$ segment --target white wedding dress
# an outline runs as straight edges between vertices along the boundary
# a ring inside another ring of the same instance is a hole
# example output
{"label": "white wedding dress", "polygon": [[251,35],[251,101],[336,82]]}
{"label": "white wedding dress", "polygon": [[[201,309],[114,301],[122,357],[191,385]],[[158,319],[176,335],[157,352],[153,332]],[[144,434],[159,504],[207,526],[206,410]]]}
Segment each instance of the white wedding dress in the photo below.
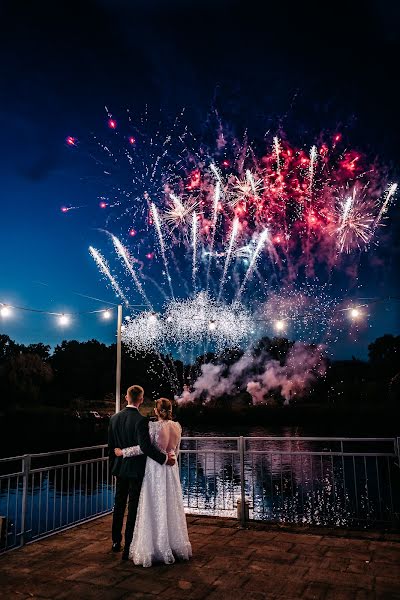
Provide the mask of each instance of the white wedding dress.
{"label": "white wedding dress", "polygon": [[[191,545],[189,541],[180,480],[178,462],[173,466],[161,465],[155,461],[148,458],[141,490],[137,515],[133,537],[129,552],[129,558],[133,560],[134,564],[149,567],[155,562],[174,563],[175,559],[188,560],[192,555]],[[169,420],[149,422],[149,432],[152,443],[162,452],[174,452],[178,458],[182,428],[179,423]],[[123,449],[123,457],[134,456],[141,453],[140,448],[136,446],[131,448]]]}

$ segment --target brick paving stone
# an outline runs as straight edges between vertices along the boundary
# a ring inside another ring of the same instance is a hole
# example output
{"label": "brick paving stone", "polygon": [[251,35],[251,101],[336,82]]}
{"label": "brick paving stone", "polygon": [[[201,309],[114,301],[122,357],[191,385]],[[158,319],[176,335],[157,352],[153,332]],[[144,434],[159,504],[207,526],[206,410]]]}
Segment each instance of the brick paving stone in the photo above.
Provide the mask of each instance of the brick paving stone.
{"label": "brick paving stone", "polygon": [[322,558],[327,550],[327,546],[320,546],[319,544],[313,545],[301,543],[294,543],[290,549],[291,553],[299,554],[301,556],[313,556]]}
{"label": "brick paving stone", "polygon": [[[347,571],[349,566],[350,559],[344,558],[334,558],[336,559],[328,558],[323,558],[320,564],[320,568],[335,571]],[[354,563],[358,565],[360,563],[356,562]],[[359,571],[353,571],[356,572],[361,572]]]}
{"label": "brick paving stone", "polygon": [[262,548],[254,551],[251,558],[258,559],[262,559],[279,564],[284,563],[293,563],[297,559],[298,555],[294,553],[290,552],[280,551],[277,549]]}
{"label": "brick paving stone", "polygon": [[146,593],[150,594],[157,595],[167,589],[169,586],[168,580],[161,580],[160,578],[150,577],[143,577],[141,573],[136,573],[130,576],[129,576],[122,581],[118,583],[118,587],[127,591],[132,592],[138,591],[136,592]]}
{"label": "brick paving stone", "polygon": [[400,565],[400,544],[398,548],[378,548],[373,551],[373,558],[374,562],[378,562],[393,563]]}
{"label": "brick paving stone", "polygon": [[280,532],[275,538],[278,544],[280,541],[284,542],[288,542],[290,541],[294,543],[311,544],[315,544],[321,542],[323,536],[308,534],[302,534],[294,533]]}
{"label": "brick paving stone", "polygon": [[121,589],[116,587],[112,588],[107,587],[103,588],[89,584],[83,583],[78,583],[70,587],[67,587],[57,595],[52,597],[55,600],[120,600],[126,597],[126,590]]}
{"label": "brick paving stone", "polygon": [[328,589],[328,586],[319,582],[312,582],[307,585],[301,597],[301,598],[305,600],[325,600]]}
{"label": "brick paving stone", "polygon": [[122,562],[119,554],[110,552],[110,531],[111,517],[107,516],[29,545],[0,557],[0,599],[36,600],[121,600],[161,598],[165,600],[232,600],[345,600],[400,599],[400,536],[389,538],[384,533],[363,535],[345,530],[329,532],[325,527],[320,536],[312,529],[305,531],[299,527],[291,530],[259,523],[252,524],[245,529],[240,528],[234,519],[217,519],[188,516],[189,534],[193,542],[194,556],[191,561],[167,565],[156,565],[149,569],[134,566],[130,561]]}
{"label": "brick paving stone", "polygon": [[316,568],[310,570],[306,575],[307,579],[311,581],[325,583],[329,585],[347,585],[360,588],[373,589],[374,577],[366,574],[357,574],[340,571],[328,571]]}
{"label": "brick paving stone", "polygon": [[326,600],[355,600],[358,590],[356,588],[349,586],[337,586],[328,588],[326,596]]}
{"label": "brick paving stone", "polygon": [[370,551],[361,551],[357,549],[353,550],[349,546],[347,549],[335,548],[328,548],[325,552],[324,556],[330,558],[347,558],[361,561],[365,561],[367,560],[371,561],[373,553]]}

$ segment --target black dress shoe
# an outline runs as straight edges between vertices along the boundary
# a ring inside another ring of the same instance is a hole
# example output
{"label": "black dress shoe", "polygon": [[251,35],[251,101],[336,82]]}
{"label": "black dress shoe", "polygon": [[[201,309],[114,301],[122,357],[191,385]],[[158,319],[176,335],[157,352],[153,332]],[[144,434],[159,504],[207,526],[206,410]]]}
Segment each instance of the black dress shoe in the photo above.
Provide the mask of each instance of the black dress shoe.
{"label": "black dress shoe", "polygon": [[129,554],[128,554],[124,552],[123,553],[121,557],[121,560],[126,561],[130,560],[129,559]]}
{"label": "black dress shoe", "polygon": [[121,544],[118,542],[116,542],[112,544],[112,552],[114,552],[116,553],[121,551]]}

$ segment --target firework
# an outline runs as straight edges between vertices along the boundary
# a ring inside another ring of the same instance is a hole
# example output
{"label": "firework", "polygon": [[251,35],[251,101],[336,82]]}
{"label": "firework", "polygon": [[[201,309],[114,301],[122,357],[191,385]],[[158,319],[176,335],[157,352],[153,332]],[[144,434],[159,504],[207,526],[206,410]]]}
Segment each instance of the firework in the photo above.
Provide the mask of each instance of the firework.
{"label": "firework", "polygon": [[[107,111],[109,121],[108,138],[102,142],[96,136],[91,155],[101,152],[99,164],[105,179],[104,193],[99,199],[107,220],[107,229],[120,228],[112,237],[116,258],[124,270],[117,277],[129,278],[149,309],[158,312],[155,322],[146,312],[134,318],[126,329],[125,339],[142,335],[141,348],[161,348],[162,344],[193,349],[193,344],[204,346],[204,350],[248,342],[256,319],[258,334],[276,332],[277,322],[283,322],[282,334],[290,333],[305,341],[324,339],[333,328],[338,326],[334,290],[326,286],[336,271],[356,273],[358,253],[378,244],[380,227],[387,218],[398,184],[388,184],[375,165],[368,165],[365,157],[350,149],[342,150],[340,134],[325,137],[325,141],[309,146],[310,151],[291,145],[284,136],[264,140],[267,151],[260,153],[245,135],[243,143],[224,133],[224,143],[211,150],[176,119],[164,134],[159,120],[146,117],[136,121],[130,113],[127,127]],[[119,297],[126,298],[104,258],[94,248],[91,254]],[[80,140],[73,152],[82,152],[85,144]],[[315,287],[308,282],[316,280],[316,273],[321,280]],[[149,286],[154,286],[158,293],[151,293]],[[127,282],[123,289],[126,294],[130,286]],[[163,277],[168,285],[158,285]]]}
{"label": "firework", "polygon": [[169,273],[168,263],[166,254],[166,250],[163,236],[161,228],[161,224],[159,216],[158,211],[154,203],[151,203],[151,211],[158,236],[161,253],[164,263],[165,273],[169,286],[172,297],[174,296],[172,285],[171,277]]}
{"label": "firework", "polygon": [[247,270],[242,284],[239,290],[237,295],[238,299],[242,296],[244,290],[247,282],[252,274],[258,260],[266,242],[268,238],[269,234],[268,229],[265,229],[260,235],[255,249],[249,265]]}
{"label": "firework", "polygon": [[232,229],[230,237],[228,249],[226,255],[225,263],[220,285],[218,297],[218,301],[220,299],[222,294],[227,274],[229,265],[231,260],[233,247],[235,242],[239,227],[239,220],[236,218],[233,223]]}
{"label": "firework", "polygon": [[91,255],[95,261],[100,271],[108,280],[118,297],[119,297],[128,305],[129,303],[119,285],[113,276],[106,261],[99,251],[94,248],[95,247],[90,246],[89,251]]}
{"label": "firework", "polygon": [[152,309],[152,306],[135,271],[132,265],[132,260],[129,256],[127,249],[125,248],[117,237],[111,234],[111,237],[116,251],[118,255],[122,260],[125,267],[132,278],[140,294],[148,306]]}

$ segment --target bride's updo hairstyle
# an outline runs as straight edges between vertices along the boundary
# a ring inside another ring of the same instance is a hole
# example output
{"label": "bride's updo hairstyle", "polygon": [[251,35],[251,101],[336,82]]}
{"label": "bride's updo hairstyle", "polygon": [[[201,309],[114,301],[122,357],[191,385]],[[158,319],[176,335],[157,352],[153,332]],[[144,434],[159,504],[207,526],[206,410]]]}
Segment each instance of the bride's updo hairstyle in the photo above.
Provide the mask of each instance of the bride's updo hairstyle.
{"label": "bride's updo hairstyle", "polygon": [[166,398],[161,398],[156,401],[156,409],[158,414],[162,420],[171,420],[172,418],[172,404],[170,400]]}

